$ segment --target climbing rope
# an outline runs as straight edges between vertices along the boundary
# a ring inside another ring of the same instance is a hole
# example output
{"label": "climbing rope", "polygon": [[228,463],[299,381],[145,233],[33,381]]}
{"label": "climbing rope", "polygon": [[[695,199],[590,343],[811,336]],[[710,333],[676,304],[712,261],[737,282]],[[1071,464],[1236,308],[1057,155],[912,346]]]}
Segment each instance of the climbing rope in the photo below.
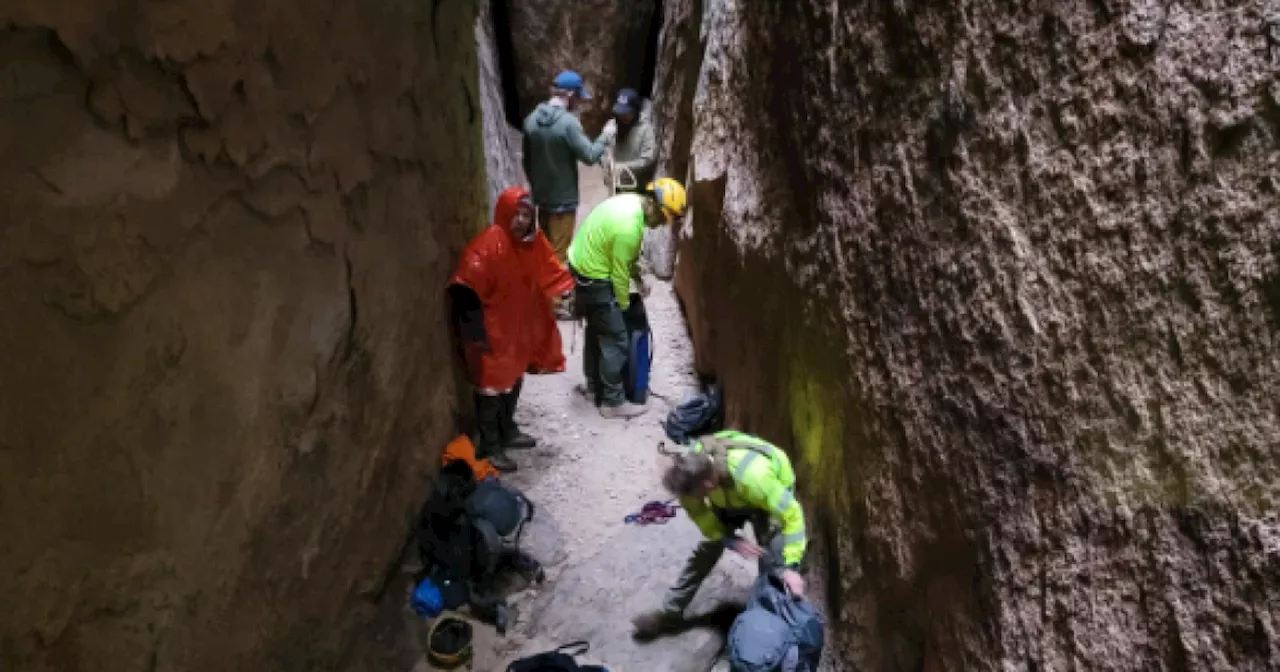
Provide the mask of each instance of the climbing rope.
{"label": "climbing rope", "polygon": [[654,500],[645,504],[638,513],[630,514],[624,518],[624,524],[635,524],[641,526],[653,524],[665,524],[677,515],[678,505],[673,504],[674,500],[665,502]]}
{"label": "climbing rope", "polygon": [[[608,149],[608,162],[610,166],[611,176],[611,195],[617,195],[620,189],[636,189],[640,186],[636,177],[631,169],[625,166],[615,166],[612,148]],[[630,177],[630,184],[626,184],[622,179],[625,175]]]}

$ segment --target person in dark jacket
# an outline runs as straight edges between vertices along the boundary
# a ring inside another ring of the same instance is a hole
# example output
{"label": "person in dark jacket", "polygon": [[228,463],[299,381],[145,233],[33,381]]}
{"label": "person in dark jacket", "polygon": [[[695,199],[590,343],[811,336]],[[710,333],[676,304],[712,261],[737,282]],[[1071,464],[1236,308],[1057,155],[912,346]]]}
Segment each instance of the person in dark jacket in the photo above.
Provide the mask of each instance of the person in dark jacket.
{"label": "person in dark jacket", "polygon": [[[530,184],[533,202],[537,209],[538,226],[547,236],[561,263],[566,263],[576,224],[576,213],[580,202],[578,164],[595,165],[599,163],[608,145],[616,135],[616,121],[610,120],[599,137],[594,142],[587,137],[576,114],[582,101],[592,99],[581,76],[574,71],[564,71],[555,78],[550,99],[537,107],[523,122],[523,166]],[[566,301],[557,301],[555,307],[557,319],[572,320],[572,310]]]}
{"label": "person in dark jacket", "polygon": [[643,112],[643,100],[637,90],[627,88],[620,90],[613,109],[618,129],[610,163],[606,162],[604,179],[608,187],[618,186],[618,192],[642,192],[645,186],[654,180],[657,155],[655,133],[652,125]]}

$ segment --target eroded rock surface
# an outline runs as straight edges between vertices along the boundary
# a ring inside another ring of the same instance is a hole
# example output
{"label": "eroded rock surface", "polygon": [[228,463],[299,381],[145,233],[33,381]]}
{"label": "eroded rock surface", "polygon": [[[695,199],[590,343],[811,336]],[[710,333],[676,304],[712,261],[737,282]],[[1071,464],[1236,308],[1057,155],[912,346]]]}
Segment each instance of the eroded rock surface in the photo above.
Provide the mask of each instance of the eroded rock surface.
{"label": "eroded rock surface", "polygon": [[378,596],[405,536],[405,526],[454,427],[455,389],[439,289],[459,248],[486,216],[473,2],[339,1],[329,3],[205,1],[131,4],[80,0],[6,3],[0,50],[3,240],[0,246],[0,350],[0,597],[0,668],[8,670],[325,670],[348,653],[351,628]]}
{"label": "eroded rock surface", "polygon": [[1280,666],[1277,421],[1280,199],[1280,90],[1276,17],[1262,0],[1213,3],[1083,2],[746,3],[741,0],[705,0],[701,26],[707,40],[695,98],[693,234],[682,242],[677,281],[689,314],[701,369],[722,377],[732,423],[792,446],[820,544],[813,557],[826,572],[835,653],[859,669],[1275,669]]}
{"label": "eroded rock surface", "polygon": [[620,2],[616,0],[576,0],[572,2],[527,2],[519,0],[507,0],[519,82],[521,115],[526,115],[547,98],[555,75],[564,70],[575,70],[582,75],[595,99],[584,104],[581,117],[585,130],[594,137],[609,117],[617,90],[625,87],[640,88],[650,27],[656,12],[656,4],[651,1]]}
{"label": "eroded rock surface", "polygon": [[476,41],[479,59],[479,86],[484,125],[483,130],[485,161],[489,194],[489,213],[493,210],[499,196],[507,187],[520,185],[527,186],[519,160],[520,132],[506,116],[496,30],[491,2],[478,2],[478,14],[476,24]]}
{"label": "eroded rock surface", "polygon": [[657,175],[678,179],[683,183],[687,178],[690,151],[693,134],[694,111],[693,106],[705,45],[703,41],[702,20],[704,0],[665,0],[663,7],[663,21],[658,42],[658,57],[655,75],[652,116],[655,127],[655,135],[659,145]]}

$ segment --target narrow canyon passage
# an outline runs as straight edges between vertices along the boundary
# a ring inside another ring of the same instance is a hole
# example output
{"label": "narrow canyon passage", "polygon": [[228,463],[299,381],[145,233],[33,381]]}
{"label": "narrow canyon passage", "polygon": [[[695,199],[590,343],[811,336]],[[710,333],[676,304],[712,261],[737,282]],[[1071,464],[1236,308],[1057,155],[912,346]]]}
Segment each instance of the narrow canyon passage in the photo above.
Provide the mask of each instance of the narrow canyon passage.
{"label": "narrow canyon passage", "polygon": [[[637,87],[651,100],[661,174],[686,184],[690,214],[678,237],[650,242],[675,258],[675,277],[653,291],[658,397],[638,420],[603,422],[576,391],[582,339],[562,323],[569,371],[529,381],[519,417],[544,444],[521,456],[513,480],[543,506],[528,543],[548,562],[549,582],[514,596],[520,618],[507,638],[480,628],[473,670],[496,670],[513,657],[580,637],[592,640],[591,658],[618,670],[712,670],[722,641],[712,626],[642,647],[625,638],[626,618],[656,599],[699,534],[683,516],[665,527],[627,528],[621,518],[658,491],[657,421],[703,375],[724,385],[728,425],[769,438],[791,455],[809,522],[813,589],[828,617],[828,668],[869,670],[1280,670],[1280,406],[1280,14],[1272,0],[1091,0],[790,2],[497,0],[151,1],[0,2],[0,203],[0,536],[0,669],[39,672],[421,670],[421,622],[406,607],[410,523],[435,482],[443,448],[475,412],[449,333],[444,286],[466,242],[488,225],[498,193],[525,180],[517,128],[560,69],[578,69],[598,95],[580,119],[595,138],[619,88]],[[752,569],[726,557],[696,610],[739,597]],[[584,168],[581,219],[604,194],[599,171]]]}
{"label": "narrow canyon passage", "polygon": [[[527,590],[513,601],[519,619],[505,638],[482,626],[473,670],[504,670],[510,661],[577,640],[589,641],[592,650],[582,660],[618,670],[661,670],[673,672],[707,672],[717,660],[723,645],[723,617],[716,607],[741,605],[754,575],[754,566],[729,553],[691,609],[690,627],[679,635],[640,645],[631,639],[631,618],[643,610],[655,608],[701,534],[683,514],[665,525],[644,527],[624,524],[623,519],[648,501],[669,499],[659,481],[662,462],[656,444],[666,438],[660,424],[669,408],[698,387],[693,370],[691,343],[671,285],[656,280],[652,295],[645,302],[656,344],[649,412],[631,421],[604,420],[578,388],[582,385],[581,360],[585,339],[580,326],[561,322],[569,368],[563,375],[529,377],[523,394],[527,401],[517,417],[525,429],[540,439],[540,446],[526,454],[513,452],[521,468],[510,479],[540,507],[521,544],[548,567],[547,584]],[[587,169],[581,177],[585,211],[607,196],[599,170]]]}

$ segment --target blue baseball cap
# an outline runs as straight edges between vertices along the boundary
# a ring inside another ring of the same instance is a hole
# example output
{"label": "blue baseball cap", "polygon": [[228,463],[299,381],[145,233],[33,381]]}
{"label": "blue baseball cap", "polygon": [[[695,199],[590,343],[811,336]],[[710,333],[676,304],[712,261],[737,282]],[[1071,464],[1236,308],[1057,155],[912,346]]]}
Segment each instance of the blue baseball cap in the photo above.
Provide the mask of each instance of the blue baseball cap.
{"label": "blue baseball cap", "polygon": [[613,110],[615,115],[634,115],[640,112],[642,103],[639,93],[633,89],[627,88],[620,91],[616,100]]}
{"label": "blue baseball cap", "polygon": [[583,79],[576,71],[564,71],[555,77],[554,86],[557,88],[576,92],[581,99],[588,100],[592,98],[591,94],[585,89]]}

